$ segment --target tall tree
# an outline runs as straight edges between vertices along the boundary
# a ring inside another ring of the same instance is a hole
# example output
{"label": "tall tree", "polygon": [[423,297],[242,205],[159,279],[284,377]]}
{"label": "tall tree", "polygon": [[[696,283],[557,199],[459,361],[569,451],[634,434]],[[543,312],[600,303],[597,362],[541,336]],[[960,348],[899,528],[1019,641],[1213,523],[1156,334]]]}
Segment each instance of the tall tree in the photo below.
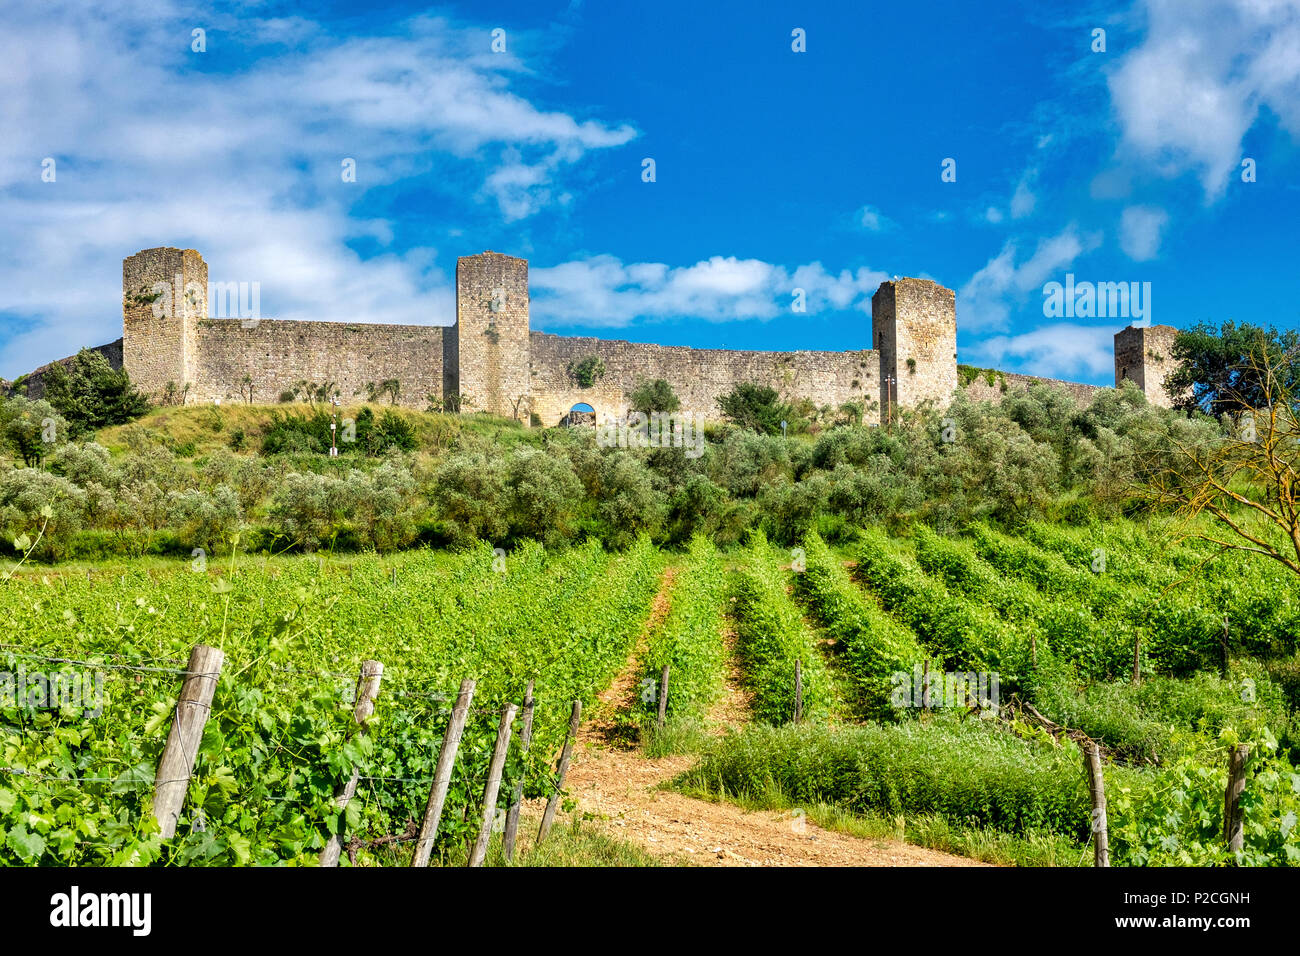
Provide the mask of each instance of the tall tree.
{"label": "tall tree", "polygon": [[[1172,356],[1179,364],[1166,380],[1166,389],[1173,394],[1184,394],[1177,406],[1186,410],[1200,409],[1217,417],[1245,408],[1262,408],[1269,405],[1267,391],[1281,388],[1291,396],[1300,395],[1300,333],[1226,321],[1219,329],[1208,323],[1201,323],[1179,333],[1172,349]],[[1261,369],[1266,366],[1275,380],[1272,385],[1261,379]]]}
{"label": "tall tree", "polygon": [[1294,370],[1300,358],[1300,348],[1276,352],[1277,338],[1258,337],[1256,346],[1236,367],[1233,383],[1222,385],[1213,398],[1223,418],[1222,436],[1205,441],[1177,443],[1180,455],[1154,475],[1147,493],[1159,504],[1172,506],[1188,520],[1203,514],[1213,517],[1217,530],[1196,532],[1196,536],[1229,549],[1261,554],[1300,575],[1300,392],[1296,387]]}
{"label": "tall tree", "polygon": [[125,369],[115,370],[103,355],[90,349],[82,349],[70,362],[53,364],[44,375],[44,397],[67,421],[74,433],[80,434],[102,427],[127,423],[144,414],[149,408],[148,399],[133,386]]}

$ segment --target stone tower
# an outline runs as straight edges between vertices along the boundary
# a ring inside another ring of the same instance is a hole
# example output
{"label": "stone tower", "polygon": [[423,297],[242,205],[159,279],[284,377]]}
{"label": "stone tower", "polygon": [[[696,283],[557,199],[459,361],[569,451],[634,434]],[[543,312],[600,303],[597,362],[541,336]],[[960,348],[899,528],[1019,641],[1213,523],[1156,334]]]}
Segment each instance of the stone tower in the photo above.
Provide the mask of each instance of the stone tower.
{"label": "stone tower", "polygon": [[207,316],[208,266],[196,250],[163,247],[144,250],[123,260],[123,365],[135,385],[147,394],[159,399],[167,390],[169,383],[179,392],[187,382],[194,381],[197,364],[196,347],[196,324]]}
{"label": "stone tower", "polygon": [[1114,335],[1115,383],[1117,388],[1123,380],[1133,381],[1144,393],[1150,403],[1166,408],[1172,407],[1176,397],[1165,388],[1165,378],[1178,365],[1172,356],[1173,344],[1179,330],[1171,326],[1156,325],[1144,327],[1128,326]]}
{"label": "stone tower", "polygon": [[929,400],[942,407],[952,399],[957,389],[955,292],[930,280],[903,278],[882,283],[872,299],[873,346],[880,354],[880,392],[881,422],[888,422],[897,408],[913,408]]}
{"label": "stone tower", "polygon": [[463,410],[481,411],[528,420],[530,377],[528,260],[488,251],[457,259],[457,323],[455,331],[455,357],[456,381],[452,390],[468,401]]}

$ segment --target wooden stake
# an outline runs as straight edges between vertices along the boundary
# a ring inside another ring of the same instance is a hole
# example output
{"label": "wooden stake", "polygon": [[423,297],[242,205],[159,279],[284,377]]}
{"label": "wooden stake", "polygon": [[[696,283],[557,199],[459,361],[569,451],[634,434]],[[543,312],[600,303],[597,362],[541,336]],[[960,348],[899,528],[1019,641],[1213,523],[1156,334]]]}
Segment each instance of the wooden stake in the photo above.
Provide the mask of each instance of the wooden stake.
{"label": "wooden stake", "polygon": [[1245,787],[1245,762],[1250,748],[1245,744],[1237,744],[1230,755],[1228,783],[1225,794],[1224,827],[1224,837],[1231,852],[1239,852],[1243,849],[1244,839],[1244,815],[1239,802]]}
{"label": "wooden stake", "polygon": [[670,665],[665,664],[662,670],[659,692],[657,723],[658,728],[663,728],[666,720],[666,712],[668,697],[668,691],[670,672]]}
{"label": "wooden stake", "polygon": [[558,766],[558,775],[555,790],[548,799],[539,831],[537,845],[541,844],[551,829],[560,798],[572,753],[573,746],[580,722],[582,706],[580,699],[573,701],[570,723]]}
{"label": "wooden stake", "polygon": [[1031,666],[1036,667],[1037,663],[1036,634],[1031,633],[1030,638],[1031,662]]}
{"label": "wooden stake", "polygon": [[1140,631],[1135,635],[1133,656],[1132,675],[1132,683],[1136,685],[1140,683],[1141,676],[1140,669],[1140,654],[1141,636]]}
{"label": "wooden stake", "polygon": [[1230,663],[1229,656],[1229,621],[1226,614],[1223,619],[1223,636],[1221,644],[1222,655],[1221,664],[1221,677],[1226,680],[1229,676]]}
{"label": "wooden stake", "polygon": [[[364,734],[368,731],[367,721],[374,711],[374,700],[378,695],[383,672],[383,664],[377,661],[367,660],[362,663],[356,690],[356,704],[353,716],[360,733]],[[338,867],[340,859],[343,840],[341,832],[332,835],[319,856],[319,866],[324,867]],[[336,791],[334,799],[335,807],[341,817],[355,793],[359,782],[359,768],[354,768],[348,782]]]}
{"label": "wooden stake", "polygon": [[1095,741],[1088,741],[1083,746],[1085,758],[1085,770],[1087,774],[1092,807],[1091,820],[1091,827],[1094,839],[1094,867],[1109,867],[1108,836],[1108,826],[1103,774],[1099,748]]}
{"label": "wooden stake", "polygon": [[430,794],[411,862],[412,867],[427,867],[444,807],[458,748],[475,688],[475,680],[465,679],[462,683],[441,745]]}
{"label": "wooden stake", "polygon": [[162,836],[169,839],[175,835],[180,812],[182,808],[224,659],[223,651],[204,645],[196,645],[191,652],[170,731],[156,772],[153,814],[158,822]]}
{"label": "wooden stake", "polygon": [[803,714],[803,690],[801,660],[797,659],[795,663],[795,669],[794,722],[801,722]]}
{"label": "wooden stake", "polygon": [[924,660],[923,677],[921,692],[921,703],[923,711],[928,711],[930,704],[930,685],[929,670],[930,662],[928,658]]}
{"label": "wooden stake", "polygon": [[[518,830],[518,824],[524,786],[524,771],[515,783],[510,804],[508,808],[503,839],[503,848],[506,861],[512,861]],[[521,749],[521,761],[525,766],[531,743],[533,719],[535,703],[533,695],[535,682],[530,680],[526,689],[522,713],[522,726],[520,739]]]}
{"label": "wooden stake", "polygon": [[499,724],[494,750],[490,762],[484,794],[483,815],[478,837],[471,852],[468,867],[480,867],[484,862],[497,809],[497,803],[502,775],[510,741],[512,723],[517,710],[516,705],[510,703],[504,708]]}

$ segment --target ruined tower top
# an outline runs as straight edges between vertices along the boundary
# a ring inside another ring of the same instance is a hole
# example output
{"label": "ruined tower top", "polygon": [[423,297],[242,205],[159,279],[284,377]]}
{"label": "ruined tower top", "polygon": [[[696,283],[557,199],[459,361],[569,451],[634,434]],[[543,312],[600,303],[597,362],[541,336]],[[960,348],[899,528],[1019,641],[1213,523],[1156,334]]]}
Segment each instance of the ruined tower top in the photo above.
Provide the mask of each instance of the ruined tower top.
{"label": "ruined tower top", "polygon": [[197,250],[160,247],[143,250],[123,260],[123,361],[136,385],[147,394],[158,397],[170,387],[181,389],[194,378],[196,360],[195,330],[198,322],[208,315],[208,266]]}
{"label": "ruined tower top", "polygon": [[1165,380],[1177,365],[1172,353],[1178,329],[1165,325],[1144,326],[1129,326],[1116,333],[1114,339],[1115,384],[1117,388],[1125,379],[1134,382],[1152,404],[1167,408],[1172,407],[1177,397],[1166,388]]}
{"label": "ruined tower top", "polygon": [[880,403],[882,420],[887,420],[895,408],[914,407],[928,401],[944,407],[957,389],[955,292],[928,279],[902,278],[881,283],[872,300],[873,347],[880,352]]}
{"label": "ruined tower top", "polygon": [[455,389],[471,409],[511,417],[526,416],[530,384],[529,296],[527,260],[489,251],[480,254],[458,258],[456,276],[457,321],[455,362],[457,369]]}

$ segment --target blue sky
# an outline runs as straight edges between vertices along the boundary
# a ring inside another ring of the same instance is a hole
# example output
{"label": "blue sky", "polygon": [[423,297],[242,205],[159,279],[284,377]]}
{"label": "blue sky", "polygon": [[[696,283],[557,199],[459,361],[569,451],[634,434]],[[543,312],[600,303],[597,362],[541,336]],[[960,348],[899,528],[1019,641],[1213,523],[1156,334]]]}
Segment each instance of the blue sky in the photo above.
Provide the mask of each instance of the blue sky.
{"label": "blue sky", "polygon": [[[687,345],[777,349],[870,347],[870,294],[890,275],[925,275],[957,290],[961,361],[1100,384],[1112,383],[1111,337],[1127,318],[1047,318],[1042,288],[1051,281],[1150,282],[1152,322],[1182,326],[1208,319],[1300,326],[1296,231],[1300,216],[1300,5],[1296,0],[1146,0],[1090,6],[1031,3],[562,3],[360,4],[4,3],[0,4],[0,376],[12,377],[53,358],[120,336],[120,259],[149,245],[195,246],[207,258],[211,280],[259,282],[265,317],[449,324],[456,257],[491,248],[531,260],[534,329]],[[356,160],[356,183],[342,182],[341,161]],[[940,181],[944,159],[956,160],[956,182]],[[791,311],[793,289],[805,290],[807,312]],[[806,31],[806,53],[791,50],[793,29]],[[1255,160],[1256,182],[1242,182],[1242,159]],[[193,29],[206,30],[206,52],[191,50]],[[55,159],[55,182],[41,181],[44,158]],[[654,159],[656,182],[642,181],[643,159]],[[494,29],[504,30],[505,53],[492,51]],[[1105,30],[1105,52],[1092,52],[1096,29]]]}

